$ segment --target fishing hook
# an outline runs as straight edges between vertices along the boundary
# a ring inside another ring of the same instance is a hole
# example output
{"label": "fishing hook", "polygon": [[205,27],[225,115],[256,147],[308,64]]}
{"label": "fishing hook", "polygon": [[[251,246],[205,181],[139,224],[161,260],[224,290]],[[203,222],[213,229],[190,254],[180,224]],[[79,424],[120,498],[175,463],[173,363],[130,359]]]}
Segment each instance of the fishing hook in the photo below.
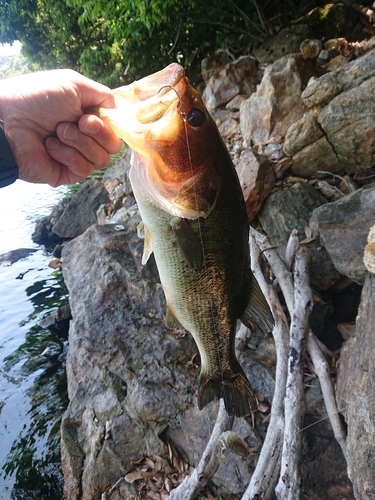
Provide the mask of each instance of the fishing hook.
{"label": "fishing hook", "polygon": [[173,90],[176,94],[179,100],[180,104],[179,108],[179,112],[181,116],[184,121],[186,120],[186,113],[182,111],[183,103],[181,98],[179,94],[175,88],[171,85],[167,85],[169,84],[162,86],[157,93],[159,93],[164,89],[169,88]]}

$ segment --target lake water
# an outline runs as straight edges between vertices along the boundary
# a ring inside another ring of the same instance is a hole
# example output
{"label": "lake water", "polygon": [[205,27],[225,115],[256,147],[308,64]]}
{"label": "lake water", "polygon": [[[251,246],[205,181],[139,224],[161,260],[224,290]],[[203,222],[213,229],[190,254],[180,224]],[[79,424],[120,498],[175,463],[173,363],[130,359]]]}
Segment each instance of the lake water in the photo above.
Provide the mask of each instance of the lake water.
{"label": "lake water", "polygon": [[63,500],[59,448],[59,428],[61,417],[67,405],[65,369],[65,359],[68,340],[38,326],[39,321],[59,306],[67,302],[67,295],[60,271],[55,271],[48,267],[51,256],[32,242],[31,237],[36,219],[50,213],[52,207],[64,194],[65,188],[54,189],[47,186],[16,181],[13,185],[0,189],[0,254],[22,247],[37,248],[36,252],[8,267],[0,267],[0,500],[37,499]]}

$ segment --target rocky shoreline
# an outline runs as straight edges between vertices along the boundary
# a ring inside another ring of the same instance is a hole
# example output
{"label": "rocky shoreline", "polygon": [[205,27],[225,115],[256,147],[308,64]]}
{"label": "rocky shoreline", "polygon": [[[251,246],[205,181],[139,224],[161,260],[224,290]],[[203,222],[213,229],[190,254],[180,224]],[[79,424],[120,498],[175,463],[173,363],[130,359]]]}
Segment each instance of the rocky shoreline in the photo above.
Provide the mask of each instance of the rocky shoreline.
{"label": "rocky shoreline", "polygon": [[[227,145],[239,175],[251,224],[264,232],[283,260],[289,235],[296,228],[300,244],[309,248],[311,256],[310,274],[314,305],[309,324],[317,337],[325,344],[338,406],[347,426],[348,463],[333,437],[316,376],[307,369],[305,427],[316,422],[303,433],[302,470],[303,492],[308,499],[372,499],[375,494],[375,412],[372,398],[375,375],[374,352],[375,266],[374,236],[375,216],[375,113],[373,96],[375,92],[375,42],[351,43],[342,38],[326,40],[326,48],[319,39],[303,43],[307,31],[299,26],[294,33],[262,48],[255,57],[245,56],[235,60],[223,52],[204,62],[201,70],[206,83],[203,96]],[[198,463],[213,426],[217,409],[216,403],[199,412],[195,395],[199,365],[196,348],[189,334],[167,330],[164,325],[165,303],[153,258],[143,267],[141,261],[143,243],[135,231],[140,220],[127,175],[129,155],[127,150],[121,160],[104,174],[103,181],[88,180],[73,198],[55,211],[43,234],[53,233],[66,241],[62,254],[63,275],[70,294],[71,314],[67,371],[70,403],[62,422],[61,444],[66,500],[97,500],[142,458],[167,457],[171,448],[187,466],[179,469],[180,480]],[[273,395],[276,358],[273,339],[255,331],[249,338],[240,360],[253,387],[258,391],[263,409],[255,414],[255,428],[249,419],[236,419],[233,430],[255,451],[247,459],[228,451],[203,498],[240,499],[252,475],[265,434]],[[123,481],[111,499],[142,498],[134,485]]]}

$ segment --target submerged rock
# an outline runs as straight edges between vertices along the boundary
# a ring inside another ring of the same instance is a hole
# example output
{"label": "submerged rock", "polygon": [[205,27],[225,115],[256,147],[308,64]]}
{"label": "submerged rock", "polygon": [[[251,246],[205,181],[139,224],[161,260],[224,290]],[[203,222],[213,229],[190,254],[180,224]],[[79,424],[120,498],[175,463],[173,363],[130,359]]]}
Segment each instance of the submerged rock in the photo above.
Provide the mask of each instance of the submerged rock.
{"label": "submerged rock", "polygon": [[14,250],[13,250],[0,255],[0,265],[5,266],[9,266],[21,259],[26,258],[31,254],[38,250],[37,249],[27,248],[22,248]]}

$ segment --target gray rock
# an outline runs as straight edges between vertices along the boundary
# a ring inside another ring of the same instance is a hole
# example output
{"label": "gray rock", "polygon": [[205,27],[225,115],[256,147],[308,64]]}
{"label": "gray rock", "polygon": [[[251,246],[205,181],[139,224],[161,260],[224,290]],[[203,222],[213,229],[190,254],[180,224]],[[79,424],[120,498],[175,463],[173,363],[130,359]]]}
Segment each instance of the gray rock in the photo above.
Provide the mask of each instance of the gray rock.
{"label": "gray rock", "polygon": [[[346,173],[352,173],[372,167],[374,162],[375,118],[375,103],[373,98],[375,91],[375,77],[368,79],[358,86],[342,93],[330,101],[328,105],[324,107],[318,116],[318,120],[327,138],[338,158],[341,169],[345,169]],[[375,69],[375,56],[373,62]],[[348,74],[350,72],[347,64]]]}
{"label": "gray rock", "polygon": [[339,174],[340,173],[344,174],[342,165],[332,145],[328,140],[326,136],[322,136],[314,142],[305,147],[293,156],[293,163],[290,170],[293,175],[309,178],[320,177],[326,175],[319,172],[330,172]]}
{"label": "gray rock", "polygon": [[290,126],[300,119],[304,115],[305,107],[301,97],[302,82],[295,56],[287,56],[276,61],[265,70],[262,80],[256,91],[245,101],[240,106],[240,123],[243,139],[247,146],[262,144],[269,142],[279,142],[284,137]]}
{"label": "gray rock", "polygon": [[20,249],[13,250],[0,255],[0,265],[5,266],[9,266],[21,259],[26,258],[31,254],[38,250],[37,249],[27,248],[18,248]]}
{"label": "gray rock", "polygon": [[338,375],[338,402],[348,427],[347,434],[348,470],[353,483],[355,498],[363,500],[373,500],[375,493],[375,407],[373,403],[375,380],[375,359],[374,355],[375,343],[374,331],[375,327],[375,275],[367,275],[362,293],[362,297],[356,325],[356,335],[345,342],[341,352]]}
{"label": "gray rock", "polygon": [[94,178],[85,182],[73,198],[66,206],[63,213],[53,228],[54,233],[63,238],[74,238],[84,232],[87,228],[96,223],[96,213],[100,205],[109,202],[109,198],[103,183]]}
{"label": "gray rock", "polygon": [[[305,227],[308,226],[311,215],[316,208],[326,203],[325,198],[320,194],[310,185],[306,183],[297,183],[290,188],[271,194],[259,213],[258,218],[272,245],[277,247],[277,251],[281,258],[284,259],[286,245],[292,230],[297,228],[300,241],[306,238],[305,231]],[[339,279],[340,275],[335,269],[325,249],[315,241],[309,243],[312,259],[310,264],[311,278],[312,283],[323,289],[327,289],[331,286]]]}
{"label": "gray rock", "polygon": [[314,235],[318,236],[325,247],[337,271],[359,283],[363,283],[368,273],[363,261],[364,250],[367,243],[367,237],[370,229],[375,223],[375,188],[368,188],[359,190],[338,200],[315,209],[312,215],[310,224]]}
{"label": "gray rock", "polygon": [[366,80],[375,76],[375,49],[359,58],[343,66],[332,72],[327,73],[319,78],[312,78],[302,94],[303,101],[307,107],[320,106],[325,105],[340,93],[361,85]]}
{"label": "gray rock", "polygon": [[36,221],[34,232],[32,233],[31,237],[34,242],[40,245],[48,245],[55,244],[62,241],[62,238],[56,234],[53,230],[54,225],[57,223],[69,202],[70,202],[70,197],[64,197],[51,211],[50,215],[41,218]]}
{"label": "gray rock", "polygon": [[[140,218],[134,217],[124,231],[115,231],[114,226],[93,226],[65,246],[63,252],[64,263],[63,274],[69,291],[73,319],[70,328],[70,346],[67,363],[68,387],[70,402],[62,422],[62,461],[65,480],[65,496],[67,500],[100,500],[100,495],[130,469],[132,460],[145,456],[165,455],[168,449],[158,436],[168,431],[174,445],[183,449],[192,465],[196,465],[209,434],[217,409],[217,403],[210,404],[202,413],[196,408],[197,368],[188,364],[197,350],[190,334],[180,339],[164,327],[165,304],[153,258],[145,267],[141,266],[142,242],[137,236],[135,228]],[[241,361],[257,389],[271,398],[274,383],[269,367],[257,366],[256,360],[244,355]],[[234,456],[230,466],[245,471],[245,483],[250,474],[254,463],[247,464],[241,457]],[[235,481],[232,476],[227,487],[238,491],[244,488],[243,477]],[[104,441],[104,429],[106,420],[112,420],[111,438]],[[218,480],[220,484],[224,480],[221,473]],[[247,431],[256,439],[246,424]]]}
{"label": "gray rock", "polygon": [[299,52],[301,42],[309,36],[309,28],[305,25],[296,25],[287,27],[283,29],[274,37],[268,40],[253,52],[257,60],[262,63],[271,63],[289,54],[295,53]]}
{"label": "gray rock", "polygon": [[222,69],[216,69],[211,75],[207,82],[202,96],[207,108],[211,112],[226,104],[239,94],[249,95],[256,90],[256,86],[260,80],[255,59],[250,56],[243,56],[238,59],[225,65]]}
{"label": "gray rock", "polygon": [[286,134],[283,149],[288,156],[292,156],[294,155],[307,146],[316,141],[323,136],[324,132],[319,125],[315,116],[311,113],[306,113],[302,118],[295,123],[291,125]]}
{"label": "gray rock", "polygon": [[69,326],[69,323],[71,319],[71,312],[69,304],[64,306],[60,307],[49,315],[41,320],[39,323],[40,327],[48,329],[52,331],[56,331],[63,335],[67,334]]}

